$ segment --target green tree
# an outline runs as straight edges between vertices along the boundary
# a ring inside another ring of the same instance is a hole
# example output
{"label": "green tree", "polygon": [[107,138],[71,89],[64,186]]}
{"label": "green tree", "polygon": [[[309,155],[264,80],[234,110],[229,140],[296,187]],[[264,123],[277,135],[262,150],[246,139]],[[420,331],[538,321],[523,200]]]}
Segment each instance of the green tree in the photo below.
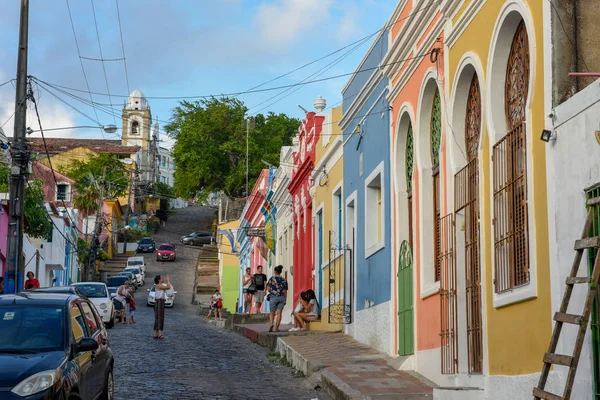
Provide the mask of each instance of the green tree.
{"label": "green tree", "polygon": [[126,195],[129,183],[128,172],[126,167],[116,156],[109,154],[100,154],[85,161],[75,160],[65,169],[64,173],[68,176],[75,180],[75,195],[73,201],[74,206],[82,211],[84,217],[93,214],[97,208],[97,204],[99,199],[99,187],[102,183],[101,181],[104,169],[106,166],[106,173],[104,183],[104,198],[111,199]]}
{"label": "green tree", "polygon": [[[205,198],[209,193],[223,190],[228,196],[242,196],[245,192],[246,170],[246,124],[244,118],[247,109],[239,99],[225,98],[213,98],[192,102],[183,101],[175,108],[170,122],[165,128],[166,132],[176,140],[173,153],[177,167],[174,174],[175,182],[174,189],[176,194],[187,199],[195,197]],[[254,129],[249,133],[249,183],[251,189],[264,166],[261,159],[278,166],[281,146],[291,145],[292,138],[297,131],[300,121],[282,114],[269,113],[267,116],[260,114],[256,116]]]}
{"label": "green tree", "polygon": [[165,183],[161,182],[154,183],[154,193],[160,196],[160,209],[165,211],[169,210],[170,206],[170,199],[174,194],[173,190],[170,186]]}
{"label": "green tree", "polygon": [[24,212],[27,222],[24,227],[24,232],[30,236],[36,238],[42,238],[50,241],[53,229],[52,224],[44,203],[43,181],[39,179],[35,179],[25,188],[24,201]]}
{"label": "green tree", "polygon": [[9,179],[10,169],[8,165],[3,163],[0,163],[0,193],[6,193],[8,192],[9,184]]}

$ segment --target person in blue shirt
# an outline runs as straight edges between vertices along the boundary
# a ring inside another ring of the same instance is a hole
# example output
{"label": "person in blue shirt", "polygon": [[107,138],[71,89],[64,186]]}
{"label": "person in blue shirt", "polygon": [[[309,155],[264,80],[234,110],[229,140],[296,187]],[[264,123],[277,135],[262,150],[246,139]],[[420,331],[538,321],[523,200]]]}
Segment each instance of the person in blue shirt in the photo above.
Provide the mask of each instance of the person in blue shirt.
{"label": "person in blue shirt", "polygon": [[285,307],[288,287],[288,283],[281,275],[283,269],[283,265],[279,265],[274,268],[275,275],[270,278],[267,284],[267,290],[269,294],[267,298],[270,308],[270,325],[269,332],[273,332],[273,328],[278,333],[281,320],[282,311]]}

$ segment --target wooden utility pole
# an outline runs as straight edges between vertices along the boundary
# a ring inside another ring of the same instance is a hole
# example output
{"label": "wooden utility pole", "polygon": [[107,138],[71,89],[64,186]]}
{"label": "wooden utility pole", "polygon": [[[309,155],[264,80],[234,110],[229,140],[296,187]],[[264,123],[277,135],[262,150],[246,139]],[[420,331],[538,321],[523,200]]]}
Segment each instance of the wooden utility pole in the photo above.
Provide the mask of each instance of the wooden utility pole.
{"label": "wooden utility pole", "polygon": [[124,239],[123,254],[127,254],[128,232],[127,233],[130,212],[131,206],[131,193],[133,189],[133,187],[135,176],[135,172],[132,172],[130,181],[129,185],[128,196],[128,202],[126,210],[124,219],[125,219],[124,231],[125,231],[124,235]]}
{"label": "wooden utility pole", "polygon": [[29,0],[21,0],[20,15],[20,26],[16,84],[14,138],[11,148],[11,156],[12,160],[9,195],[9,216],[7,242],[7,272],[10,274],[6,286],[11,292],[16,292],[20,286],[19,281],[23,281],[24,270],[25,266],[22,259],[24,214],[24,196],[26,177],[28,170],[29,155],[26,140],[27,84],[28,32],[28,22]]}
{"label": "wooden utility pole", "polygon": [[35,276],[39,278],[40,259],[40,257],[39,250],[36,250],[35,256],[36,258],[36,269]]}

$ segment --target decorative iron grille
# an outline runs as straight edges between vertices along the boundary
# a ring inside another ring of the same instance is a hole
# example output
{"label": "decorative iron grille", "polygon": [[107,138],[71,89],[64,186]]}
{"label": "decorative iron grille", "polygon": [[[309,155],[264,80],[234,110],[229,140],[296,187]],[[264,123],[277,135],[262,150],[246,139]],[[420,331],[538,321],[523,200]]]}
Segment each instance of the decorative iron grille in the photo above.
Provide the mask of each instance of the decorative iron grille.
{"label": "decorative iron grille", "polygon": [[414,162],[413,164],[414,158],[414,151],[413,134],[413,130],[412,125],[409,121],[409,126],[407,134],[406,151],[406,181],[407,191],[410,192],[412,191],[412,185]]}
{"label": "decorative iron grille", "polygon": [[470,161],[478,157],[478,150],[481,126],[481,97],[479,84],[477,74],[474,74],[472,80],[469,90],[467,101],[465,128],[465,132],[467,155],[467,160]]}
{"label": "decorative iron grille", "polygon": [[352,321],[352,304],[354,281],[352,249],[350,247],[344,248],[339,248],[336,244],[333,231],[329,231],[329,238],[330,260],[328,268],[329,287],[328,298],[328,322],[331,324],[350,324]]}
{"label": "decorative iron grille", "polygon": [[528,220],[526,156],[526,127],[524,122],[512,130],[503,138],[493,146],[493,158],[494,228],[495,291],[500,293],[528,283],[529,277]]}
{"label": "decorative iron grille", "polygon": [[456,273],[454,251],[455,235],[453,214],[449,214],[440,219],[441,233],[441,242],[439,259],[441,260],[440,298],[441,304],[441,370],[442,374],[456,374],[458,371],[458,355],[457,302],[457,292]]}
{"label": "decorative iron grille", "polygon": [[508,60],[505,87],[505,101],[507,124],[508,131],[512,131],[525,121],[526,101],[528,96],[530,67],[529,56],[529,46],[528,37],[525,25],[522,20],[516,31],[514,36]]}
{"label": "decorative iron grille", "polygon": [[441,250],[440,244],[441,238],[441,230],[440,221],[441,215],[440,192],[440,178],[438,169],[436,168],[433,175],[433,200],[434,222],[434,264],[435,268],[434,275],[436,282],[440,280],[441,268],[441,260],[440,256]]}
{"label": "decorative iron grille", "polygon": [[441,106],[441,100],[439,91],[436,87],[435,95],[434,93],[432,108],[430,125],[431,143],[431,156],[432,164],[434,168],[439,165],[440,152],[441,140],[441,131],[442,123],[441,119],[442,115]]}

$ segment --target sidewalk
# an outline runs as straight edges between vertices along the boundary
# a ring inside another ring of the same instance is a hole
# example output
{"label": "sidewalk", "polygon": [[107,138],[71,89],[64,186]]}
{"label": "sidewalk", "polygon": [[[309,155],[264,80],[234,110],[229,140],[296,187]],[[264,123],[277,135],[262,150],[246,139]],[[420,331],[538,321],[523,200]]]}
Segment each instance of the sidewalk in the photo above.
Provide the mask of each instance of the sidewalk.
{"label": "sidewalk", "polygon": [[399,371],[391,367],[388,362],[392,359],[342,333],[336,333],[312,331],[304,332],[284,332],[274,333],[268,333],[268,324],[240,324],[233,327],[234,331],[244,335],[253,341],[278,352],[289,361],[292,366],[306,375],[319,374],[321,379],[321,385],[325,391],[335,399],[357,400],[361,399],[384,400],[391,399],[414,400],[433,399],[433,384],[417,374],[407,371]]}

